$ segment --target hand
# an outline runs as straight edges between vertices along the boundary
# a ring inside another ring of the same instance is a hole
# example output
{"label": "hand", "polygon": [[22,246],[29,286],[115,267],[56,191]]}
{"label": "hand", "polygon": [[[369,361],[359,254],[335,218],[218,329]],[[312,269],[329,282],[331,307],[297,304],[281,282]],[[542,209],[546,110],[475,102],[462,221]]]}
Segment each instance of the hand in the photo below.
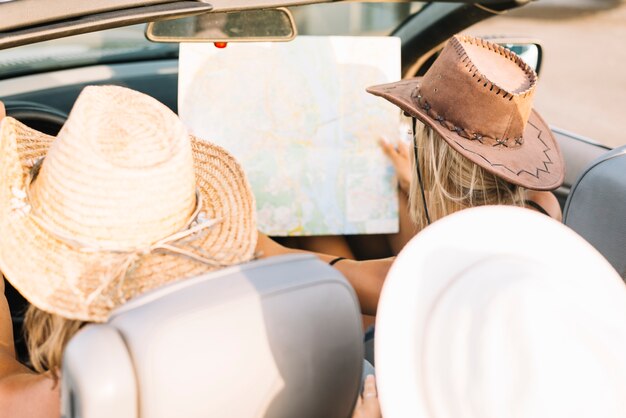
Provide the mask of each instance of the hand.
{"label": "hand", "polygon": [[399,141],[394,144],[389,143],[383,139],[379,139],[379,144],[385,154],[391,161],[395,169],[400,189],[408,195],[409,193],[410,185],[412,174],[411,159],[410,161],[409,147],[406,143]]}
{"label": "hand", "polygon": [[5,107],[2,101],[0,101],[0,121],[6,116],[6,112]]}
{"label": "hand", "polygon": [[362,396],[358,397],[354,412],[352,418],[382,418],[377,392],[374,375],[367,375]]}

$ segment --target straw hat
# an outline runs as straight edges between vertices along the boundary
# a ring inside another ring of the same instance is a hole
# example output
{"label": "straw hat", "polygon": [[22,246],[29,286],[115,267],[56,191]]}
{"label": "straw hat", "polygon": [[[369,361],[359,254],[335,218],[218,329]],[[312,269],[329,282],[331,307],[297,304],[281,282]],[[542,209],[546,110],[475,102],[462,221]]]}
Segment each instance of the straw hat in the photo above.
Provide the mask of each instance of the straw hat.
{"label": "straw hat", "polygon": [[543,215],[526,209],[506,206],[492,206],[464,210],[446,217],[424,229],[402,250],[387,276],[379,305],[376,327],[376,361],[379,393],[384,418],[435,417],[623,417],[626,405],[626,288],[620,276],[594,248],[569,228]]}
{"label": "straw hat", "polygon": [[564,165],[559,147],[549,127],[531,106],[537,83],[537,75],[520,57],[502,46],[481,39],[468,36],[455,36],[448,43],[432,66],[424,76],[371,87],[367,91],[388,100],[435,130],[451,147],[476,164],[514,184],[537,190],[552,190],[561,185],[564,179]]}
{"label": "straw hat", "polygon": [[88,321],[105,321],[111,309],[148,290],[172,281],[222,267],[248,261],[253,257],[257,236],[254,199],[243,170],[233,157],[221,148],[190,136],[177,116],[161,103],[141,93],[117,86],[86,87],[78,98],[66,123],[56,138],[35,131],[7,116],[0,126],[0,269],[18,291],[38,308],[69,318]]}

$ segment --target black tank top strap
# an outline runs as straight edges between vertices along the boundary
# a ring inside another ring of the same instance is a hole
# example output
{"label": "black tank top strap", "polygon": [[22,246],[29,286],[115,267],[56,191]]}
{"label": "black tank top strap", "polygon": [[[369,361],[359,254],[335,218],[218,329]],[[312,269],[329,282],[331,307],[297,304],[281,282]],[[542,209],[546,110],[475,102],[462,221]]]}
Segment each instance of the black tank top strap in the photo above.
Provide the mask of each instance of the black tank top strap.
{"label": "black tank top strap", "polygon": [[526,200],[525,203],[525,205],[533,208],[537,210],[543,214],[547,216],[550,216],[546,210],[540,205],[534,201],[532,200]]}

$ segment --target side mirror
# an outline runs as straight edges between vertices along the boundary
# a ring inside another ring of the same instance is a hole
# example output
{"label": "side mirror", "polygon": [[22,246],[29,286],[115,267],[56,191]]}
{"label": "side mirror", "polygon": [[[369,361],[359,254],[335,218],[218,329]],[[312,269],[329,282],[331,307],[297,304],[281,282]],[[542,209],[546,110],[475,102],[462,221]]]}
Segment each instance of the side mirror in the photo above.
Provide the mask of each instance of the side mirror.
{"label": "side mirror", "polygon": [[537,74],[540,73],[543,55],[543,50],[541,44],[537,42],[522,43],[512,42],[497,42],[501,45],[515,53],[523,59],[528,65],[534,69]]}
{"label": "side mirror", "polygon": [[146,32],[147,39],[156,42],[246,42],[265,41],[289,41],[295,38],[297,32],[293,17],[288,9],[282,8],[277,9],[255,10],[245,10],[241,11],[208,13],[184,18],[154,22],[147,25]]}

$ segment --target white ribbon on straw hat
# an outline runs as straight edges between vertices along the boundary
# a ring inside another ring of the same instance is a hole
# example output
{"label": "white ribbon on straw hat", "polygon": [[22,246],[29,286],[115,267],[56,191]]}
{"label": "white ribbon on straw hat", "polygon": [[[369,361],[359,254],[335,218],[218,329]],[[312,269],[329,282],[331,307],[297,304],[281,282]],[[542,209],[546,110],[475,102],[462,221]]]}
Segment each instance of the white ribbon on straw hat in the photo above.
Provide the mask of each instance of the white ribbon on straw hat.
{"label": "white ribbon on straw hat", "polygon": [[243,170],[233,157],[220,147],[191,137],[177,116],[157,100],[136,91],[114,86],[86,87],[78,98],[66,123],[55,139],[29,128],[12,118],[5,118],[0,125],[0,268],[17,290],[40,309],[72,319],[105,322],[110,311],[132,297],[163,284],[214,269],[247,261],[253,257],[257,236],[254,199]]}
{"label": "white ribbon on straw hat", "polygon": [[618,274],[600,254],[573,231],[546,216],[521,208],[500,206],[470,209],[448,216],[428,227],[414,238],[399,255],[385,282],[378,310],[375,349],[378,385],[382,410],[384,418],[421,417],[590,417],[623,417],[626,409],[626,287]]}

